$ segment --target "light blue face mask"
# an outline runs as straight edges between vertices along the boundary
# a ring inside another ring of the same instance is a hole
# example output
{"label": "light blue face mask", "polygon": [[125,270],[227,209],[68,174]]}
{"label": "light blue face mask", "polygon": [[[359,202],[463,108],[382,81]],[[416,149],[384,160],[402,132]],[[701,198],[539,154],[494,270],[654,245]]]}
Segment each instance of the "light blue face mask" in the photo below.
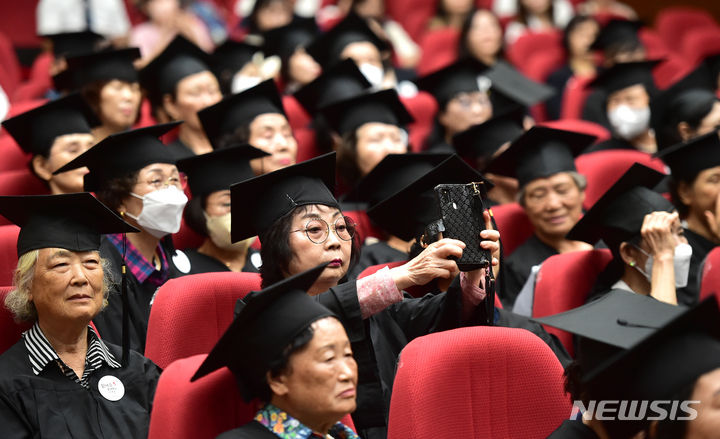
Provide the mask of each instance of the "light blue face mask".
{"label": "light blue face mask", "polygon": [[[689,244],[681,243],[676,246],[673,259],[673,263],[675,279],[675,284],[676,288],[683,288],[687,286],[689,274],[691,255],[692,257],[692,248]],[[644,270],[636,264],[632,266],[641,272],[651,284],[652,277],[653,257],[638,246],[634,245],[638,250],[647,256]]]}

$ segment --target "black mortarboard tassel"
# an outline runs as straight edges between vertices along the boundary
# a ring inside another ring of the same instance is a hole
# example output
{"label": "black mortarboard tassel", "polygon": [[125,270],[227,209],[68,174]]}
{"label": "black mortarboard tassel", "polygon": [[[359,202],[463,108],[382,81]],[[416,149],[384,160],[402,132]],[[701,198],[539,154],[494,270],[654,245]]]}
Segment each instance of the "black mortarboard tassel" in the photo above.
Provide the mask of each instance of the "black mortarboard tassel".
{"label": "black mortarboard tassel", "polygon": [[139,72],[140,83],[147,92],[153,102],[159,103],[163,95],[175,93],[178,82],[191,75],[210,70],[210,55],[179,34],[170,43],[166,48]]}
{"label": "black mortarboard tassel", "polygon": [[674,179],[687,182],[693,182],[700,172],[713,167],[720,166],[720,139],[718,136],[718,129],[714,131],[682,143],[677,144],[656,153],[656,157],[660,157],[671,170],[671,174]]}
{"label": "black mortarboard tassel", "polygon": [[439,184],[462,184],[474,182],[484,182],[488,190],[494,186],[475,170],[470,167],[458,156],[453,154],[428,172],[392,195],[368,209],[367,214],[373,222],[391,234],[407,242],[419,236],[424,230],[426,226],[442,217],[439,205],[433,188]]}
{"label": "black mortarboard tassel", "polygon": [[310,45],[306,47],[306,51],[325,69],[340,61],[342,52],[350,43],[367,41],[376,46],[381,53],[390,49],[390,46],[383,40],[370,28],[365,20],[352,12],[330,30],[324,34],[317,37]]}
{"label": "black mortarboard tassel", "polygon": [[240,93],[229,96],[217,103],[198,112],[198,116],[205,132],[211,142],[215,143],[224,135],[231,134],[241,125],[248,124],[256,117],[262,114],[273,113],[285,114],[281,97],[273,80],[269,79]]}
{"label": "black mortarboard tassel", "polygon": [[133,64],[134,60],[141,57],[138,47],[114,50],[106,50],[67,58],[67,68],[61,77],[63,79],[62,84],[64,89],[78,89],[93,82],[100,81],[120,80],[131,83],[138,81],[138,74]]}
{"label": "black mortarboard tassel", "polygon": [[665,211],[670,212],[674,210],[673,205],[658,193],[651,190],[663,179],[665,175],[636,162],[629,170],[620,177],[575,225],[567,235],[567,239],[584,241],[593,245],[602,238],[612,250],[619,248],[620,243],[639,235],[645,216],[656,211]]}
{"label": "black mortarboard tassel", "polygon": [[341,135],[352,131],[369,122],[377,122],[402,127],[415,120],[400,100],[394,88],[366,94],[359,95],[343,101],[337,102],[320,109],[321,113],[335,131]]}
{"label": "black mortarboard tassel", "polygon": [[158,138],[180,124],[182,122],[173,122],[112,134],[84,153],[53,173],[56,174],[85,166],[89,168],[89,173],[84,176],[84,188],[88,191],[96,191],[104,187],[110,180],[138,171],[144,167],[154,163],[164,163],[175,164],[176,159],[171,150],[166,147]]}
{"label": "black mortarboard tassel", "polygon": [[277,220],[291,212],[295,207],[313,204],[319,204],[339,208],[338,202],[333,195],[335,182],[335,153],[332,152],[303,162],[235,184],[231,185],[231,205],[242,212],[232,215],[231,234],[232,241],[235,242],[261,234],[272,226]]}
{"label": "black mortarboard tassel", "polygon": [[317,320],[327,317],[336,317],[331,311],[309,296],[307,292],[326,267],[327,262],[314,268],[287,278],[259,292],[252,292],[243,299],[244,305],[237,316],[190,380],[194,381],[216,370],[227,366],[235,375],[241,394],[245,400],[249,401],[258,396],[258,389],[266,386],[265,381],[271,362],[277,359],[292,341]]}
{"label": "black mortarboard tassel", "polygon": [[574,158],[596,140],[595,136],[541,126],[535,126],[513,142],[509,148],[492,160],[485,171],[518,179],[520,187],[537,178],[545,178],[560,172],[576,171]]}
{"label": "black mortarboard tassel", "polygon": [[277,55],[283,60],[287,60],[299,47],[305,47],[313,41],[318,34],[318,28],[314,17],[305,18],[297,17],[288,25],[272,29],[267,31],[262,34],[264,40],[262,50],[266,56]]}
{"label": "black mortarboard tassel", "polygon": [[187,175],[190,189],[193,197],[204,196],[217,191],[229,189],[232,184],[249,179],[255,176],[250,166],[249,160],[269,155],[269,154],[249,145],[239,145],[218,150],[204,154],[182,159],[177,162],[178,169]]}
{"label": "black mortarboard tassel", "polygon": [[295,92],[294,96],[303,107],[310,114],[314,114],[322,107],[357,96],[368,91],[371,85],[360,71],[354,61],[350,59],[346,59],[324,71],[320,76]]}
{"label": "black mortarboard tassel", "polygon": [[68,134],[91,133],[91,128],[100,124],[100,122],[92,110],[79,94],[75,93],[48,103],[6,120],[1,123],[23,150],[34,155],[47,155],[57,137]]}

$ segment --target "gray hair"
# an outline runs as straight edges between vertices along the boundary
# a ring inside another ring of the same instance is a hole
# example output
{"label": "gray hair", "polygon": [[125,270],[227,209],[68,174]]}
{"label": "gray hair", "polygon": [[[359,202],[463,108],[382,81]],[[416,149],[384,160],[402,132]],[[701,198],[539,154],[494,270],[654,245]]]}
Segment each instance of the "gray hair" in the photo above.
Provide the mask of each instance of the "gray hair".
{"label": "gray hair", "polygon": [[[27,322],[34,323],[38,318],[35,306],[30,298],[30,294],[35,273],[35,269],[39,255],[39,250],[32,250],[19,257],[17,266],[14,272],[13,281],[14,289],[9,292],[5,299],[4,304],[7,309],[11,311],[14,317],[16,322]],[[103,272],[103,285],[102,287],[103,299],[102,309],[107,305],[110,288],[113,283],[112,274],[109,261],[105,259],[101,259],[101,265]]]}
{"label": "gray hair", "polygon": [[[580,191],[584,191],[587,186],[587,178],[583,175],[575,171],[566,171],[565,173],[569,174]],[[520,205],[524,207],[525,206],[524,201],[526,192],[525,191],[526,186],[519,189],[517,196],[517,200]]]}

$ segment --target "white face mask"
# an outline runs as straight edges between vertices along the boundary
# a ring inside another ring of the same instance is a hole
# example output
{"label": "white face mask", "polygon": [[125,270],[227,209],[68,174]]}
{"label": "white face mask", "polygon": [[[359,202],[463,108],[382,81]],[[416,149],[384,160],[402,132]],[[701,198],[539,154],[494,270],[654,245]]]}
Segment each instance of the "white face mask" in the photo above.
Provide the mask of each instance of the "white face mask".
{"label": "white face mask", "polygon": [[626,140],[631,140],[637,137],[649,128],[650,116],[650,108],[646,107],[638,109],[632,108],[626,105],[622,105],[607,113],[608,118],[613,129],[618,136]]}
{"label": "white face mask", "polygon": [[128,213],[126,215],[136,220],[139,225],[146,231],[157,238],[161,238],[166,235],[178,232],[180,228],[182,218],[183,210],[188,200],[185,194],[175,186],[170,186],[166,188],[159,189],[142,196],[133,193],[129,194],[142,200],[143,206],[140,214],[136,217]]}
{"label": "white face mask", "polygon": [[[691,255],[692,257],[692,248],[689,244],[681,243],[676,246],[674,254],[673,263],[675,279],[675,284],[676,288],[683,288],[687,286],[689,274]],[[644,270],[637,266],[634,267],[647,278],[648,282],[650,282],[652,277],[653,257],[637,246],[634,246],[647,256]]]}
{"label": "white face mask", "polygon": [[210,216],[204,213],[206,220],[206,225],[210,239],[216,246],[224,250],[238,252],[238,253],[245,250],[250,246],[254,239],[254,237],[250,238],[234,243],[231,240],[231,213],[229,212],[223,215],[215,217]]}
{"label": "white face mask", "polygon": [[361,72],[370,83],[373,89],[378,89],[382,88],[384,77],[384,73],[383,69],[372,64],[366,63],[361,63],[358,67]]}

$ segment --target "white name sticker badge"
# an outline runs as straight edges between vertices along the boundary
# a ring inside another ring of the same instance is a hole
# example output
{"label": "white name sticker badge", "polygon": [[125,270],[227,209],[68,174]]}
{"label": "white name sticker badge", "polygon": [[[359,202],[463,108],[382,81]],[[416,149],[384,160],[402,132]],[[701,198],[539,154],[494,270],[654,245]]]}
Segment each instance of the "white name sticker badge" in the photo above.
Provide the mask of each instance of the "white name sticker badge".
{"label": "white name sticker badge", "polygon": [[99,380],[98,385],[98,389],[101,395],[106,399],[110,401],[119,401],[124,395],[125,391],[123,383],[116,377],[111,375],[106,375]]}

